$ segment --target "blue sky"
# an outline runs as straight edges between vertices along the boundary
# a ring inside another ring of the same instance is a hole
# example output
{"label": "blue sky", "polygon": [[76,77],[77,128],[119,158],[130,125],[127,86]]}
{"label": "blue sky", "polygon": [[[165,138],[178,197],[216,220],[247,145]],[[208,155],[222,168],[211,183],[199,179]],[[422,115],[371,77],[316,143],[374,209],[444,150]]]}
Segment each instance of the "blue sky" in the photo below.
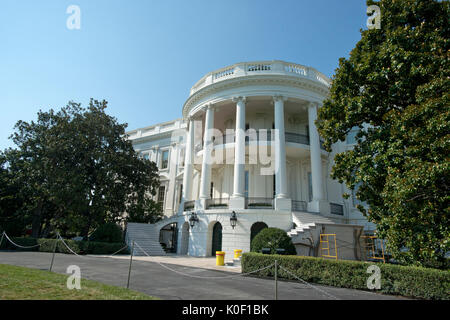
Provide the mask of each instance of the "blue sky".
{"label": "blue sky", "polygon": [[[366,0],[238,0],[69,0],[44,0],[38,1],[2,0],[0,6],[0,150],[14,145],[8,138],[17,120],[34,120],[39,110],[58,109],[71,100],[87,105],[90,97],[109,100],[109,113],[128,124],[129,130],[179,118],[182,106],[188,96],[190,88],[206,73],[237,62],[256,60],[284,60],[314,67],[328,76],[332,76],[340,57],[346,57],[360,38],[360,29],[366,29]],[[70,15],[65,12],[69,5],[78,5],[81,10],[81,30],[68,30],[66,21]]]}

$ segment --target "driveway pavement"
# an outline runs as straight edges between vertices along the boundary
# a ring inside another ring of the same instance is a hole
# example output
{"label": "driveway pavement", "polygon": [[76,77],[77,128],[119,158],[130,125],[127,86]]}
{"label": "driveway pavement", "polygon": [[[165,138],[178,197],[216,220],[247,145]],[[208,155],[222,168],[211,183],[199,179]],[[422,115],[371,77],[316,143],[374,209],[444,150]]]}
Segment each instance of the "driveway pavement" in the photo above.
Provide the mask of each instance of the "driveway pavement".
{"label": "driveway pavement", "polygon": [[[227,272],[198,268],[190,266],[164,263],[163,266],[154,261],[145,261],[133,259],[130,285],[131,289],[164,299],[199,300],[274,300],[274,280],[242,276],[234,272]],[[126,287],[128,274],[129,260],[94,256],[81,257],[64,254],[56,254],[53,267],[54,272],[65,274],[68,265],[79,265],[82,278],[94,280],[111,285]],[[317,300],[331,300],[323,291],[340,299],[347,300],[363,299],[372,300],[381,300],[402,299],[401,297],[397,297],[356,290],[315,285],[316,289],[301,283],[285,281],[278,281],[278,300],[302,300],[306,299]],[[48,270],[52,257],[52,253],[32,252],[0,252],[0,264],[9,264],[44,270]]]}

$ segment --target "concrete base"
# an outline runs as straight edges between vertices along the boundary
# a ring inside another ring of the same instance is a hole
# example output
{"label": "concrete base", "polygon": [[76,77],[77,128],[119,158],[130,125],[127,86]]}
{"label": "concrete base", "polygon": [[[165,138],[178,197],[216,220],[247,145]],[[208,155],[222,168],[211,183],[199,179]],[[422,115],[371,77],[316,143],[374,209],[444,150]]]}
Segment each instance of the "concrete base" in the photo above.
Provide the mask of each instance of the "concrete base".
{"label": "concrete base", "polygon": [[292,203],[291,199],[287,198],[275,198],[274,201],[275,199],[274,207],[275,205],[275,210],[286,211],[291,211],[292,209]]}
{"label": "concrete base", "polygon": [[229,208],[230,210],[239,209],[245,209],[245,198],[243,197],[231,197],[229,201]]}
{"label": "concrete base", "polygon": [[325,214],[325,215],[330,214],[330,205],[328,201],[324,200],[314,200],[310,202],[309,202],[307,206],[307,210],[310,212],[314,212],[318,213]]}

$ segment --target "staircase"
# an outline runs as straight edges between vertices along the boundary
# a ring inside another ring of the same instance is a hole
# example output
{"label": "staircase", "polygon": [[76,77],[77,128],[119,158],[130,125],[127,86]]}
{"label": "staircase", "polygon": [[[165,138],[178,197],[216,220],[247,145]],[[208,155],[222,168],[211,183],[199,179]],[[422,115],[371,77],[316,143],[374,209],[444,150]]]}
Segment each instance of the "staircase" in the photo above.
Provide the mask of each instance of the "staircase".
{"label": "staircase", "polygon": [[133,255],[138,256],[147,256],[139,247],[140,246],[148,255],[153,256],[162,256],[166,254],[159,242],[159,234],[158,230],[156,226],[152,224],[138,223],[128,223],[127,226],[126,237],[126,241],[131,251],[132,244],[134,240],[139,246],[135,245]]}
{"label": "staircase", "polygon": [[303,240],[309,236],[309,233],[305,232],[309,230],[312,231],[316,229],[317,224],[335,224],[332,220],[324,216],[317,213],[299,212],[293,212],[293,221],[297,227],[287,232],[287,233],[291,238],[295,237],[299,240]]}

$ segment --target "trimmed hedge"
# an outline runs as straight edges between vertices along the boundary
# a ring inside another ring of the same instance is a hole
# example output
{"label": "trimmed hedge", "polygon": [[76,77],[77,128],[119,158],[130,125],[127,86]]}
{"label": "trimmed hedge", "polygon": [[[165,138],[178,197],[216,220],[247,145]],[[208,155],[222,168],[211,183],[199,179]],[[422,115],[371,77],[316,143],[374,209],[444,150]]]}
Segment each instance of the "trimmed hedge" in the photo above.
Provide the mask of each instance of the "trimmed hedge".
{"label": "trimmed hedge", "polygon": [[[111,254],[119,250],[125,246],[125,243],[115,242],[117,243],[111,243],[87,241],[81,241],[67,240],[65,239],[66,244],[77,254]],[[26,246],[33,246],[38,244],[42,244],[38,247],[25,249],[16,247],[4,238],[0,248],[1,249],[25,251],[53,252],[56,240],[57,239],[42,239],[18,237],[14,237],[10,239],[19,245]],[[58,241],[56,252],[61,253],[71,253],[61,241]],[[128,254],[129,250],[126,248],[118,254]]]}
{"label": "trimmed hedge", "polygon": [[[242,254],[242,273],[247,273],[264,267],[274,263],[276,258],[278,264],[305,281],[319,284],[370,291],[367,287],[367,280],[371,274],[367,273],[367,268],[374,263],[344,260],[332,260],[321,258],[301,256],[271,255],[266,255],[251,252]],[[450,271],[417,267],[377,263],[381,271],[381,289],[375,291],[380,293],[433,300],[450,299]],[[263,277],[274,277],[274,267],[255,274]],[[293,276],[278,268],[278,277],[291,280],[296,280]]]}

